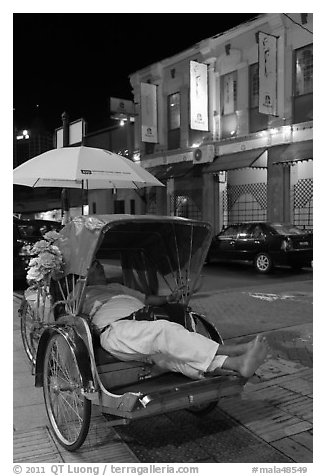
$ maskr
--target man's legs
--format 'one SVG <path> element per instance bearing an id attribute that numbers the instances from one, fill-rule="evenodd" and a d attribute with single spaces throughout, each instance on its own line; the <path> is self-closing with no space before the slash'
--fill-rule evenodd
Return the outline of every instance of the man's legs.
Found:
<path id="1" fill-rule="evenodd" d="M 244 354 L 250 348 L 254 345 L 255 339 L 252 340 L 246 343 L 236 344 L 233 345 L 223 344 L 220 345 L 217 351 L 217 354 L 221 355 L 234 356 Z"/>
<path id="2" fill-rule="evenodd" d="M 252 376 L 257 369 L 264 361 L 268 352 L 268 346 L 265 337 L 258 335 L 255 339 L 247 344 L 239 345 L 239 349 L 241 349 L 243 353 L 237 354 L 237 346 L 221 346 L 219 348 L 216 356 L 211 363 L 206 372 L 213 372 L 220 368 L 227 370 L 233 370 L 248 378 Z M 226 357 L 222 363 L 221 362 L 219 353 L 221 352 L 226 353 L 227 350 L 231 353 Z M 245 352 L 243 352 L 244 347 L 242 346 L 246 346 Z M 231 347 L 231 349 L 227 348 Z"/>
<path id="3" fill-rule="evenodd" d="M 180 325 L 162 319 L 155 321 L 147 321 L 125 320 L 117 321 L 112 324 L 108 330 L 101 335 L 101 346 L 120 360 L 143 360 L 147 357 L 159 356 L 163 356 L 162 362 L 168 360 L 185 364 L 200 372 L 205 372 L 207 368 L 214 358 L 218 350 L 219 344 L 201 335 L 194 332 L 190 332 Z"/>

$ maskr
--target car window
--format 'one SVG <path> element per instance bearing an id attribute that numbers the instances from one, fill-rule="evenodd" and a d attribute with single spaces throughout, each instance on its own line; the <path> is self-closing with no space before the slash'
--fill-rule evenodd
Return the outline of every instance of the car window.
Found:
<path id="1" fill-rule="evenodd" d="M 252 238 L 258 239 L 261 238 L 265 236 L 264 232 L 261 226 L 262 225 L 255 224 L 257 225 L 252 225 L 249 231 L 251 239 Z"/>
<path id="2" fill-rule="evenodd" d="M 238 226 L 236 225 L 233 225 L 229 226 L 224 230 L 220 233 L 219 238 L 221 239 L 232 238 L 236 238 L 237 236 L 238 230 Z"/>
<path id="3" fill-rule="evenodd" d="M 240 224 L 238 228 L 237 238 L 242 239 L 247 239 L 250 235 L 250 231 L 251 225 L 249 224 Z"/>
<path id="4" fill-rule="evenodd" d="M 40 238 L 46 233 L 49 231 L 54 230 L 59 230 L 60 226 L 61 225 L 56 222 L 50 223 L 36 223 L 30 222 L 24 223 L 20 222 L 17 226 L 20 234 L 22 238 Z"/>
<path id="5" fill-rule="evenodd" d="M 293 225 L 287 224 L 278 224 L 273 223 L 270 227 L 272 229 L 271 231 L 275 234 L 288 235 L 292 235 L 296 234 L 297 235 L 306 234 L 306 232 L 305 231 L 300 229 Z"/>

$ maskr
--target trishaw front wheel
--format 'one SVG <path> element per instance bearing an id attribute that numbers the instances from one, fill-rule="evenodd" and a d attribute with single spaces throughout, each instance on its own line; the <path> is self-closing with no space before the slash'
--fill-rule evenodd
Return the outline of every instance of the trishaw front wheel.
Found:
<path id="1" fill-rule="evenodd" d="M 37 320 L 35 313 L 32 307 L 26 299 L 24 299 L 20 308 L 20 321 L 21 335 L 24 349 L 28 358 L 30 362 L 35 363 L 36 354 L 41 331 L 40 324 Z"/>
<path id="2" fill-rule="evenodd" d="M 73 451 L 79 448 L 83 443 L 88 433 L 91 415 L 91 402 L 83 396 L 82 391 L 83 384 L 82 379 L 74 352 L 65 338 L 60 334 L 54 334 L 50 339 L 47 346 L 44 359 L 43 386 L 44 397 L 47 413 L 55 436 L 61 445 L 69 451 Z"/>

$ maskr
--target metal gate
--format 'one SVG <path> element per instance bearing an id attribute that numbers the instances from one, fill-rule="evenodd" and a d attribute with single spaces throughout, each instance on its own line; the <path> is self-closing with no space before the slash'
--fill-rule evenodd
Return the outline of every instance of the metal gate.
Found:
<path id="1" fill-rule="evenodd" d="M 313 180 L 311 177 L 306 179 L 300 179 L 293 187 L 291 191 L 292 208 L 293 218 L 293 224 L 303 229 L 311 229 L 312 231 L 313 225 Z"/>
<path id="2" fill-rule="evenodd" d="M 235 223 L 255 221 L 266 221 L 267 217 L 267 183 L 252 183 L 254 184 L 227 185 L 227 189 L 223 191 L 223 226 Z"/>

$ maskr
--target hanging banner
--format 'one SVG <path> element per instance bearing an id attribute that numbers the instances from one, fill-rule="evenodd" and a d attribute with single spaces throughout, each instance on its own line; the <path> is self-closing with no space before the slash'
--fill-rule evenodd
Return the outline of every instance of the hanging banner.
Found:
<path id="1" fill-rule="evenodd" d="M 233 114 L 235 109 L 234 100 L 234 77 L 233 73 L 232 73 L 224 75 L 224 79 L 223 104 L 223 114 L 225 115 L 229 114 Z"/>
<path id="2" fill-rule="evenodd" d="M 157 86 L 152 84 L 146 83 L 141 83 L 141 122 L 142 142 L 158 143 L 157 122 Z"/>
<path id="3" fill-rule="evenodd" d="M 259 31 L 259 112 L 263 114 L 277 115 L 277 37 Z"/>
<path id="4" fill-rule="evenodd" d="M 190 61 L 190 128 L 195 130 L 208 131 L 208 84 L 207 65 L 193 61 Z"/>

